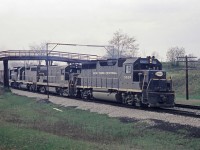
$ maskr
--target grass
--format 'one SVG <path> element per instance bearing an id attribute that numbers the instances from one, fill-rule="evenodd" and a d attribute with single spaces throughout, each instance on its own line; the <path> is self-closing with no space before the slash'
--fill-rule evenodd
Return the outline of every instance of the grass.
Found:
<path id="1" fill-rule="evenodd" d="M 200 70 L 189 70 L 189 100 L 186 100 L 186 91 L 185 87 L 186 87 L 185 71 L 180 69 L 184 68 L 184 65 L 177 67 L 173 67 L 171 66 L 167 63 L 163 63 L 164 70 L 166 70 L 169 78 L 171 75 L 173 82 L 173 87 L 175 91 L 176 97 L 176 102 L 179 103 L 191 105 L 196 105 L 200 106 Z"/>
<path id="2" fill-rule="evenodd" d="M 33 99 L 15 95 L 9 92 L 5 92 L 1 90 L 0 103 L 0 149 L 53 149 L 51 150 L 60 149 L 104 149 L 114 150 L 119 149 L 125 150 L 130 149 L 142 149 L 146 150 L 153 149 L 151 150 L 160 149 L 178 149 L 176 150 L 191 149 L 200 149 L 200 142 L 199 144 L 200 136 L 194 137 L 190 136 L 191 132 L 182 127 L 180 131 L 176 129 L 176 132 L 166 130 L 162 127 L 165 123 L 159 128 L 154 128 L 145 122 L 126 118 L 110 118 L 106 115 L 99 115 L 99 114 L 67 107 L 67 108 L 42 101 L 37 101 Z M 62 110 L 62 112 L 54 110 L 55 107 Z M 173 129 L 173 125 L 169 127 Z"/>
<path id="3" fill-rule="evenodd" d="M 185 67 L 183 66 L 182 66 L 178 68 L 168 68 L 167 65 L 164 65 L 164 70 L 166 70 L 168 74 L 168 77 L 171 76 L 173 81 L 173 86 L 176 93 L 176 97 L 179 99 L 184 99 L 186 94 L 185 86 L 186 86 L 185 71 L 180 69 Z M 200 100 L 200 70 L 189 70 L 189 80 L 188 78 L 189 84 L 189 95 L 190 99 L 196 99 Z"/>

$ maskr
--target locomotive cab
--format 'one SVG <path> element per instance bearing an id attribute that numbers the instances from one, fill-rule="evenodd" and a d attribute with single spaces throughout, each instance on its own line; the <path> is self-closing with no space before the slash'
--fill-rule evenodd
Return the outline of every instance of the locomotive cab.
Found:
<path id="1" fill-rule="evenodd" d="M 21 82 L 19 81 L 24 80 L 25 76 L 25 67 L 14 67 L 14 68 L 9 70 L 9 78 L 10 86 L 15 87 L 15 88 L 18 87 L 18 82 Z"/>
<path id="2" fill-rule="evenodd" d="M 69 81 L 68 82 L 68 91 L 67 91 L 70 97 L 71 96 L 75 96 L 76 94 L 76 86 L 78 81 L 76 80 L 78 80 L 77 77 L 81 72 L 81 68 L 82 68 L 80 64 L 71 64 L 65 68 L 65 80 Z"/>
<path id="3" fill-rule="evenodd" d="M 16 80 L 17 82 L 18 74 L 18 67 L 16 67 L 14 68 L 9 70 L 9 82 L 10 86 L 15 87 L 17 87 Z"/>
<path id="4" fill-rule="evenodd" d="M 18 68 L 20 67 L 16 67 L 12 69 L 10 69 L 10 80 L 15 81 L 18 79 Z"/>
<path id="5" fill-rule="evenodd" d="M 73 77 L 79 75 L 81 72 L 81 65 L 79 64 L 71 64 L 65 68 L 65 80 L 73 80 Z"/>

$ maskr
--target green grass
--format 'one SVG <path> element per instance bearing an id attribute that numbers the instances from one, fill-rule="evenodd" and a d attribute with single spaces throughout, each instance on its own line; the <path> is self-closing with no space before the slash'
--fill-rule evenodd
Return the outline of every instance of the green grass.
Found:
<path id="1" fill-rule="evenodd" d="M 0 132 L 0 134 L 1 148 L 10 149 L 46 149 L 50 150 L 61 149 L 91 149 L 96 147 L 94 146 L 91 145 L 80 141 L 75 141 L 68 138 L 64 138 L 54 135 L 48 133 L 42 132 L 36 130 L 23 128 L 16 127 L 15 125 L 3 124 L 5 125 L 1 125 Z"/>
<path id="2" fill-rule="evenodd" d="M 118 118 L 110 118 L 106 115 L 102 115 L 72 108 L 65 108 L 50 103 L 48 104 L 42 101 L 35 101 L 32 97 L 32 99 L 25 97 L 15 95 L 9 92 L 1 92 L 0 101 L 0 149 L 53 149 L 51 150 L 60 149 L 109 149 L 113 150 L 120 149 L 124 150 L 131 149 L 142 149 L 147 150 L 164 149 L 162 150 L 175 149 L 179 150 L 186 149 L 200 149 L 199 138 L 193 138 L 189 136 L 187 138 L 187 131 L 185 129 L 175 132 L 166 131 L 150 127 L 147 123 L 139 121 L 132 121 L 124 123 Z M 63 111 L 61 112 L 54 110 L 55 106 Z"/>
<path id="3" fill-rule="evenodd" d="M 186 92 L 185 87 L 186 85 L 185 72 L 184 70 L 180 70 L 180 68 L 167 68 L 166 65 L 164 69 L 167 71 L 168 77 L 171 76 L 173 81 L 173 86 L 176 93 L 176 97 L 179 98 L 185 98 Z M 189 97 L 192 99 L 199 99 L 200 101 L 200 70 L 189 70 L 189 80 L 188 78 L 189 84 Z"/>

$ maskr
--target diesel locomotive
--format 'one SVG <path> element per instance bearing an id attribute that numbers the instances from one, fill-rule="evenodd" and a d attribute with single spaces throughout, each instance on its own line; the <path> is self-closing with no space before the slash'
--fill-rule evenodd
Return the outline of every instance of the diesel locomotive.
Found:
<path id="1" fill-rule="evenodd" d="M 142 107 L 174 107 L 174 102 L 175 96 L 172 86 L 172 82 L 171 78 L 167 79 L 166 75 L 166 71 L 162 70 L 162 64 L 158 60 L 153 57 L 142 58 L 140 57 L 136 57 L 134 58 L 123 58 L 115 59 L 99 60 L 95 60 L 83 63 L 73 63 L 66 66 L 49 66 L 48 73 L 48 85 L 47 82 L 47 66 L 41 66 L 17 67 L 10 70 L 10 86 L 16 88 L 23 89 L 40 92 L 40 93 L 53 92 L 63 96 L 72 97 L 77 97 L 81 98 L 85 100 L 90 100 L 95 99 L 113 101 L 124 104 Z"/>

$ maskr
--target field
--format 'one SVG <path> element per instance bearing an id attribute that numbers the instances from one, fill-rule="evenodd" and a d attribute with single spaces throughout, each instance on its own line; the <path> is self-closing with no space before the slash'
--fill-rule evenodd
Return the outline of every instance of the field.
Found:
<path id="1" fill-rule="evenodd" d="M 159 124 L 155 126 L 148 122 L 125 118 L 110 118 L 106 115 L 101 115 L 87 111 L 80 110 L 70 107 L 64 108 L 44 100 L 37 100 L 25 97 L 15 95 L 8 91 L 1 90 L 0 103 L 0 150 L 9 149 L 53 149 L 51 150 L 60 149 L 107 149 L 111 150 L 122 149 L 142 149 L 146 150 L 153 149 L 151 150 L 159 149 L 166 150 L 171 149 L 184 150 L 200 150 L 200 132 L 198 128 L 167 123 L 157 120 Z"/>
<path id="2" fill-rule="evenodd" d="M 168 77 L 172 77 L 173 83 L 173 87 L 175 91 L 176 95 L 176 99 L 179 101 L 180 100 L 185 100 L 186 95 L 185 85 L 186 85 L 185 72 L 185 71 L 181 69 L 185 67 L 183 65 L 178 67 L 169 67 L 169 64 L 165 63 L 163 63 L 163 69 L 167 71 Z M 192 100 L 200 100 L 200 70 L 189 70 L 189 80 L 188 78 L 189 84 L 189 98 Z M 200 106 L 200 103 L 199 104 Z"/>
<path id="3" fill-rule="evenodd" d="M 200 71 L 198 70 L 190 70 L 189 73 L 189 80 L 188 78 L 189 84 L 189 100 L 186 100 L 185 83 L 185 73 L 186 72 L 178 70 L 180 71 L 171 71 L 168 73 L 172 76 L 173 82 L 173 87 L 175 91 L 176 95 L 176 100 L 178 103 L 182 103 L 192 105 L 199 105 L 200 107 Z"/>

